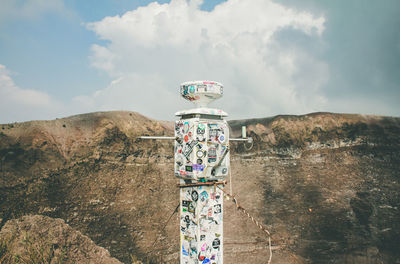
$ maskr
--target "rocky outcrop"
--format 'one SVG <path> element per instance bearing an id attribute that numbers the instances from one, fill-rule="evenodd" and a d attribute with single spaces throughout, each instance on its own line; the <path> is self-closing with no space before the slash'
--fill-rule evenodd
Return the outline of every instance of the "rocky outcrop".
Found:
<path id="1" fill-rule="evenodd" d="M 3 227 L 0 232 L 0 262 L 3 263 L 66 263 L 71 263 L 116 264 L 121 263 L 117 259 L 110 257 L 108 250 L 98 246 L 89 238 L 74 230 L 61 219 L 53 219 L 49 217 L 37 215 L 30 215 L 17 219 L 9 220 Z"/>
<path id="2" fill-rule="evenodd" d="M 240 204 L 265 225 L 272 232 L 273 263 L 400 263 L 398 249 L 400 233 L 400 197 L 399 192 L 400 150 L 400 118 L 326 113 L 316 113 L 302 116 L 280 116 L 258 119 L 230 121 L 233 136 L 240 136 L 241 125 L 246 125 L 248 134 L 254 138 L 254 146 L 231 143 L 232 178 L 228 180 Z M 139 135 L 174 135 L 171 123 L 152 120 L 134 112 L 107 112 L 87 114 L 50 121 L 39 121 L 4 125 L 0 125 L 0 213 L 1 227 L 10 219 L 15 219 L 27 214 L 39 214 L 62 219 L 70 226 L 91 238 L 96 244 L 109 250 L 112 256 L 125 263 L 131 263 L 133 256 L 145 263 L 177 263 L 179 254 L 179 221 L 176 215 L 166 222 L 178 204 L 177 180 L 173 177 L 173 143 L 168 141 L 138 140 Z M 224 263 L 265 263 L 268 256 L 267 237 L 227 200 L 224 204 Z"/>

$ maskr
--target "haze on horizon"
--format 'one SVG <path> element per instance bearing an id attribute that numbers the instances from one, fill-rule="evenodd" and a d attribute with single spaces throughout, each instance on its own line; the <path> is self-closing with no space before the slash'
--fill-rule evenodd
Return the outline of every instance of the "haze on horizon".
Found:
<path id="1" fill-rule="evenodd" d="M 173 120 L 175 111 L 193 107 L 179 96 L 179 83 L 190 80 L 214 80 L 225 84 L 224 97 L 211 105 L 227 111 L 230 119 L 264 117 L 279 114 L 300 114 L 322 111 L 400 116 L 400 2 L 395 0 L 379 1 L 344 0 L 336 1 L 254 0 L 250 1 L 230 0 L 213 1 L 209 0 L 134 1 L 24 0 L 20 1 L 0 0 L 0 123 L 54 118 L 95 111 L 125 110 L 134 111 L 156 119 Z"/>

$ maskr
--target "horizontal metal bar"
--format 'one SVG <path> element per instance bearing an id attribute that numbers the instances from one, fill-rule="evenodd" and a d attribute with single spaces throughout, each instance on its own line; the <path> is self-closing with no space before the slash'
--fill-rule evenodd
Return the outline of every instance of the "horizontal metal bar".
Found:
<path id="1" fill-rule="evenodd" d="M 177 139 L 177 137 L 161 136 L 141 136 L 140 139 L 147 139 L 164 140 L 173 140 Z M 233 141 L 246 141 L 250 143 L 254 140 L 250 137 L 248 138 L 231 138 L 228 140 Z"/>
<path id="2" fill-rule="evenodd" d="M 160 136 L 142 136 L 138 138 L 143 139 L 149 139 L 164 140 L 175 140 L 176 138 L 176 137 Z"/>
<path id="3" fill-rule="evenodd" d="M 229 141 L 246 141 L 250 143 L 254 141 L 253 140 L 250 136 L 249 138 L 230 138 Z"/>

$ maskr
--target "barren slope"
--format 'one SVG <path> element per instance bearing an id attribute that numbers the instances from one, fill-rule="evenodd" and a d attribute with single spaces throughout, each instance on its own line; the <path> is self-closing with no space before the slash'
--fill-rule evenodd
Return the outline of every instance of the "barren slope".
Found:
<path id="1" fill-rule="evenodd" d="M 34 263 L 71 264 L 79 263 L 102 264 L 121 264 L 118 260 L 110 257 L 109 252 L 103 248 L 97 246 L 89 238 L 74 230 L 61 219 L 54 219 L 49 217 L 36 215 L 34 216 L 28 215 L 18 219 L 13 219 L 8 221 L 4 226 L 0 232 L 1 242 L 1 250 L 0 263 Z"/>
<path id="2" fill-rule="evenodd" d="M 241 144 L 233 143 L 232 168 L 233 190 L 241 204 L 265 224 L 273 234 L 274 263 L 400 263 L 398 246 L 400 234 L 399 193 L 400 149 L 400 118 L 322 113 L 300 116 L 280 116 L 262 119 L 231 121 L 233 135 L 239 136 L 241 125 L 247 125 L 249 134 L 255 139 L 254 147 L 247 152 Z M 40 214 L 64 219 L 68 224 L 87 235 L 97 244 L 108 249 L 113 256 L 126 263 L 130 262 L 131 255 L 156 263 L 176 263 L 179 255 L 178 220 L 176 214 L 162 232 L 165 222 L 178 203 L 177 181 L 173 176 L 173 143 L 164 141 L 141 141 L 136 138 L 140 135 L 173 135 L 170 123 L 153 121 L 133 112 L 107 112 L 87 114 L 50 121 L 39 121 L 0 126 L 0 217 L 3 225 L 6 220 L 28 214 Z M 264 263 L 268 256 L 266 237 L 246 218 L 238 212 L 230 201 L 225 201 L 225 263 Z"/>

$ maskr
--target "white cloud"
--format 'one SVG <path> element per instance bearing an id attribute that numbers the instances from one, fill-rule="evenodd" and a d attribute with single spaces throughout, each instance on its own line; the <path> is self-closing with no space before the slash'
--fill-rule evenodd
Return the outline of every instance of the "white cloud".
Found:
<path id="1" fill-rule="evenodd" d="M 189 80 L 208 79 L 222 82 L 225 87 L 225 96 L 214 104 L 230 113 L 232 118 L 263 116 L 281 113 L 301 113 L 319 110 L 326 100 L 319 94 L 319 88 L 329 79 L 329 71 L 327 65 L 315 58 L 305 50 L 282 47 L 275 35 L 286 28 L 300 32 L 314 41 L 318 41 L 324 31 L 324 17 L 318 17 L 310 13 L 287 8 L 268 0 L 255 0 L 249 1 L 229 0 L 218 5 L 210 12 L 200 10 L 201 1 L 172 0 L 169 4 L 159 4 L 155 2 L 125 13 L 121 16 L 107 17 L 100 21 L 88 24 L 88 28 L 96 33 L 100 39 L 107 40 L 107 44 L 101 46 L 93 44 L 91 60 L 93 66 L 106 72 L 118 81 L 88 97 L 76 98 L 95 108 L 131 109 L 156 118 L 171 119 L 174 111 L 192 107 L 179 98 L 178 87 L 181 82 Z"/>
<path id="2" fill-rule="evenodd" d="M 55 118 L 57 113 L 61 113 L 62 106 L 53 99 L 47 94 L 41 91 L 26 89 L 22 89 L 17 86 L 12 79 L 10 73 L 5 66 L 0 64 L 0 123 L 9 122 L 24 121 L 34 119 L 46 119 L 52 116 Z"/>

